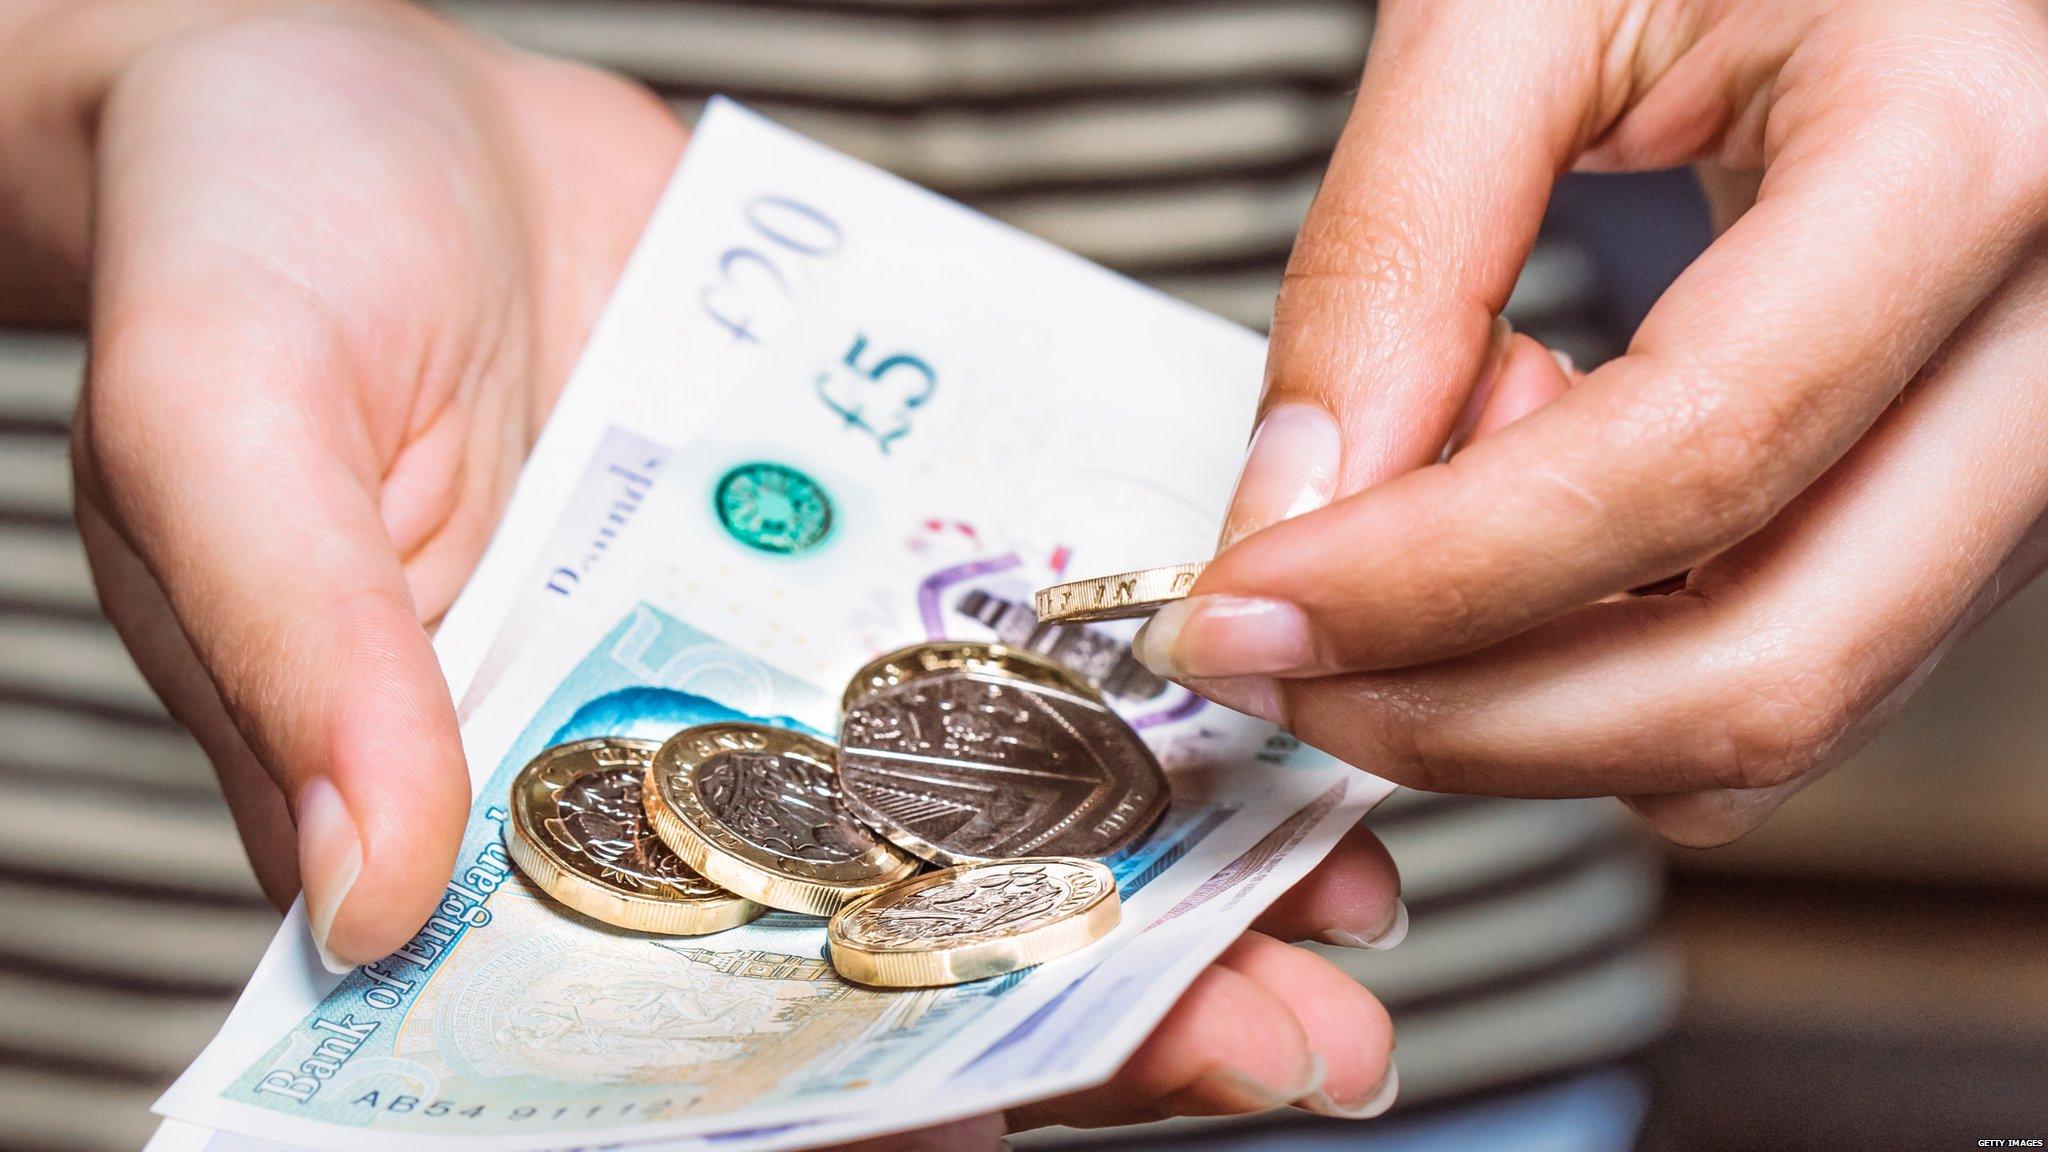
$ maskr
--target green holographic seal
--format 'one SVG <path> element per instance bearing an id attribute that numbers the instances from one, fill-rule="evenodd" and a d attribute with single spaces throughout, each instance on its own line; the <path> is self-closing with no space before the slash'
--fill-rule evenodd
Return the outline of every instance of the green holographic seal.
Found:
<path id="1" fill-rule="evenodd" d="M 830 535 L 833 519 L 831 499 L 813 479 L 792 467 L 768 462 L 752 462 L 731 469 L 719 480 L 714 493 L 714 505 L 722 524 L 733 537 L 749 547 L 774 554 L 791 555 L 814 549 Z"/>

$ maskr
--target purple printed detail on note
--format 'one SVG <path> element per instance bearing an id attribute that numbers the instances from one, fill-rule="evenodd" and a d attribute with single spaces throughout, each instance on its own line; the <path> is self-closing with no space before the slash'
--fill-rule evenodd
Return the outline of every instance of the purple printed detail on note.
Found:
<path id="1" fill-rule="evenodd" d="M 929 640 L 947 639 L 942 598 L 944 592 L 952 586 L 980 577 L 1017 568 L 1022 564 L 1020 558 L 1012 552 L 998 556 L 989 557 L 944 569 L 926 578 L 919 586 L 918 603 L 922 623 Z"/>
<path id="2" fill-rule="evenodd" d="M 1255 885 L 1306 836 L 1309 831 L 1344 798 L 1349 786 L 1348 780 L 1339 780 L 1238 858 L 1210 878 L 1151 924 L 1148 929 L 1163 924 L 1207 903 L 1226 892 Z M 1234 897 L 1225 907 L 1236 902 Z"/>
<path id="3" fill-rule="evenodd" d="M 1179 721 L 1193 716 L 1201 711 L 1209 702 L 1200 696 L 1182 689 L 1183 699 L 1169 708 L 1160 711 L 1142 714 L 1127 720 L 1133 729 L 1142 731 L 1148 728 Z"/>
<path id="4" fill-rule="evenodd" d="M 1051 658 L 1089 679 L 1122 712 L 1133 729 L 1141 731 L 1183 721 L 1200 713 L 1209 702 L 1195 694 L 1149 674 L 1131 658 L 1128 641 L 1111 632 L 1083 625 L 1039 625 L 1031 615 L 1028 599 L 1014 600 L 996 591 L 986 591 L 977 598 L 974 592 L 953 600 L 952 609 L 995 630 L 999 642 Z M 920 582 L 917 597 L 921 623 L 928 640 L 958 639 L 958 633 L 947 626 L 948 593 L 961 585 L 1021 569 L 1025 564 L 1014 552 L 969 561 L 937 571 Z M 1137 703 L 1154 703 L 1163 691 L 1171 704 L 1132 714 L 1127 711 Z M 1132 691 L 1133 679 L 1149 680 L 1151 686 Z"/>

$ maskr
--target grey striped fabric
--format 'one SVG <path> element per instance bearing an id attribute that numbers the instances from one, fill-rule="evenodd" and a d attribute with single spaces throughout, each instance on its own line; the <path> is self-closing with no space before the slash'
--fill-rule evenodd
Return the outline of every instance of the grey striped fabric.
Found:
<path id="1" fill-rule="evenodd" d="M 790 125 L 1237 320 L 1264 324 L 1289 244 L 1350 101 L 1370 31 L 1369 10 L 1347 0 L 457 0 L 442 6 L 455 17 L 522 46 L 584 58 L 643 77 L 688 116 L 712 92 L 732 93 Z M 203 757 L 163 714 L 97 610 L 71 519 L 65 435 L 83 358 L 70 338 L 0 333 L 0 778 L 12 785 L 0 830 L 0 1149 L 133 1149 L 153 1126 L 146 1105 L 212 1034 L 273 930 L 276 918 L 258 894 Z M 1673 1000 L 1673 970 L 1646 935 L 1657 904 L 1655 869 L 1612 804 L 1502 802 L 1397 794 L 1374 819 L 1401 865 L 1415 923 L 1409 941 L 1390 953 L 1327 952 L 1383 996 L 1398 1017 L 1404 1099 L 1424 1099 L 1607 1058 L 1659 1029 Z M 1584 314 L 1590 264 L 1568 245 L 1547 241 L 1534 258 L 1509 310 L 1517 323 L 1589 362 L 1607 350 Z"/>

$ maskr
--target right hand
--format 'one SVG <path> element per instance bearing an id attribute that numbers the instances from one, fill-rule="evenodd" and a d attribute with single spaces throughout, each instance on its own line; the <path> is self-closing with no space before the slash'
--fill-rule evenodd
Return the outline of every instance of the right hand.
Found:
<path id="1" fill-rule="evenodd" d="M 1425 790 L 1529 796 L 1620 795 L 1674 842 L 1703 847 L 1738 838 L 1868 740 L 1899 711 L 1958 639 L 2048 566 L 2048 394 L 2039 386 L 2048 355 L 2048 8 L 2038 0 L 1577 0 L 1541 5 L 1479 0 L 1383 2 L 1360 95 L 1293 253 L 1275 317 L 1262 419 L 1231 520 L 1279 506 L 1287 521 L 1229 542 L 1186 597 L 1153 617 L 1136 646 L 1150 667 L 1386 778 Z M 1568 168 L 1647 170 L 1697 164 L 1723 233 L 1668 287 L 1620 355 L 1582 376 L 1559 368 L 1536 342 L 1493 327 L 1536 240 L 1555 179 Z"/>

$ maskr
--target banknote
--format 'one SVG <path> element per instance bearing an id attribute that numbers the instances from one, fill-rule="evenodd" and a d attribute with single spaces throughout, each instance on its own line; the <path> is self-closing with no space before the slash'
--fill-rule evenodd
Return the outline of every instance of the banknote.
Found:
<path id="1" fill-rule="evenodd" d="M 461 857 L 438 916 L 401 952 L 335 982 L 318 967 L 296 913 L 274 943 L 221 1036 L 163 1100 L 172 1139 L 228 1128 L 218 1147 L 447 1147 L 539 1147 L 657 1139 L 659 1146 L 796 1147 L 936 1121 L 1074 1089 L 1108 1076 L 1207 961 L 1387 788 L 1152 676 L 1129 655 L 1130 625 L 1039 627 L 1029 591 L 1074 567 L 1109 572 L 1207 552 L 1242 448 L 1262 351 L 1258 339 L 723 106 L 708 115 L 648 235 L 621 285 L 484 566 L 440 638 L 478 794 Z M 509 775 L 547 744 L 595 735 L 663 735 L 703 719 L 747 719 L 833 734 L 839 685 L 876 652 L 940 637 L 1006 640 L 1064 661 L 1094 682 L 1158 753 L 1173 789 L 1161 826 L 1113 865 L 1127 908 L 1123 927 L 1096 946 L 1033 970 L 954 989 L 881 993 L 844 984 L 824 964 L 822 923 L 781 914 L 695 941 L 609 930 L 550 904 L 506 867 L 499 832 Z M 724 340 L 699 380 L 677 349 Z M 687 239 L 678 213 L 695 228 L 741 241 Z"/>
<path id="2" fill-rule="evenodd" d="M 532 452 L 490 547 L 435 635 L 440 661 L 465 715 L 543 622 L 577 597 L 584 573 L 643 527 L 636 487 L 678 446 L 728 421 L 719 412 L 772 357 L 812 363 L 810 419 L 821 436 L 864 440 L 881 456 L 966 430 L 960 453 L 992 440 L 1027 453 L 1043 440 L 1074 466 L 1039 471 L 1018 495 L 1017 523 L 1073 527 L 1099 554 L 1046 557 L 1054 571 L 1085 575 L 1202 558 L 1248 435 L 1265 353 L 1258 335 L 1157 293 L 762 120 L 722 100 L 703 116 Z M 953 417 L 943 432 L 930 417 Z"/>
<path id="3" fill-rule="evenodd" d="M 477 648 L 473 661 L 462 660 L 469 679 L 457 696 L 458 715 L 465 720 L 491 691 L 529 641 L 574 600 L 603 563 L 638 529 L 645 501 L 674 451 L 668 444 L 620 427 L 606 425 L 572 485 L 554 484 L 544 489 L 552 499 L 565 496 L 551 527 L 521 548 L 500 550 L 501 566 L 525 565 L 516 577 L 499 581 L 511 597 L 495 630 Z M 493 583 L 492 570 L 483 569 L 471 586 L 479 590 L 459 603 L 469 605 L 488 595 L 481 590 Z M 437 638 L 444 654 L 462 645 L 460 629 Z"/>
<path id="4" fill-rule="evenodd" d="M 820 919 L 777 913 L 728 932 L 691 940 L 643 936 L 593 923 L 556 905 L 512 872 L 501 844 L 505 791 L 517 770 L 544 747 L 599 735 L 660 736 L 696 723 L 747 719 L 830 735 L 838 702 L 828 689 L 871 651 L 843 633 L 788 650 L 824 649 L 820 682 L 799 678 L 752 653 L 807 616 L 760 610 L 796 599 L 783 558 L 691 565 L 674 529 L 623 553 L 579 607 L 533 644 L 464 730 L 471 754 L 495 765 L 477 797 L 458 867 L 436 917 L 392 957 L 360 968 L 262 1044 L 294 989 L 259 978 L 223 1037 L 165 1101 L 173 1115 L 313 1147 L 358 1147 L 366 1130 L 399 1147 L 485 1142 L 540 1147 L 593 1136 L 769 1129 L 866 1113 L 878 1127 L 925 1120 L 924 1100 L 998 1106 L 1074 1088 L 1110 1073 L 1189 979 L 1380 794 L 1369 780 L 1251 721 L 1207 707 L 1165 711 L 1148 695 L 1113 697 L 1163 755 L 1173 796 L 1160 826 L 1110 863 L 1126 906 L 1124 926 L 1096 947 L 1019 974 L 950 988 L 888 993 L 858 988 L 832 974 Z M 950 583 L 903 579 L 893 593 L 871 573 L 803 591 L 817 619 L 937 604 L 927 632 L 955 637 L 993 629 L 962 609 L 1021 594 L 1037 577 L 1009 563 L 947 564 Z M 645 511 L 668 526 L 684 521 L 688 470 L 673 470 Z M 760 602 L 748 613 L 722 611 L 745 588 Z M 707 614 L 694 624 L 677 616 L 691 603 Z M 557 651 L 582 654 L 562 672 Z"/>

